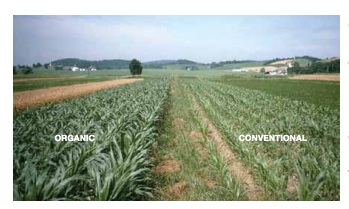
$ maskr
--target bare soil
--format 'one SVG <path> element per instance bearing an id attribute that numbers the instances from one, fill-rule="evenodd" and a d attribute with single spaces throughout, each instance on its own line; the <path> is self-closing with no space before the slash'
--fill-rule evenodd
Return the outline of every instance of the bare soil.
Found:
<path id="1" fill-rule="evenodd" d="M 105 89 L 114 87 L 120 85 L 131 83 L 142 80 L 143 79 L 120 79 L 116 80 L 100 82 L 95 82 L 83 84 L 78 84 L 67 86 L 53 87 L 22 92 L 18 92 L 14 93 L 13 98 L 13 103 L 14 109 L 22 109 L 29 106 L 36 106 L 52 102 L 58 102 L 67 99 L 75 98 L 82 95 Z"/>
<path id="2" fill-rule="evenodd" d="M 184 194 L 187 187 L 188 187 L 188 183 L 184 181 L 179 181 L 181 182 L 178 182 L 170 186 L 169 189 L 170 193 L 178 197 L 179 197 L 183 196 L 183 192 Z"/>
<path id="3" fill-rule="evenodd" d="M 205 180 L 205 183 L 208 188 L 211 188 L 216 187 L 214 186 L 218 183 L 216 181 L 210 180 Z"/>
<path id="4" fill-rule="evenodd" d="M 156 174 L 171 173 L 176 172 L 180 170 L 180 163 L 177 161 L 172 159 L 168 159 L 161 162 L 160 165 L 156 166 L 154 170 Z"/>
<path id="5" fill-rule="evenodd" d="M 289 177 L 287 185 L 287 191 L 290 193 L 294 193 L 296 190 L 296 185 L 298 181 L 296 174 L 294 174 L 290 176 Z"/>
<path id="6" fill-rule="evenodd" d="M 194 131 L 191 131 L 190 135 L 188 136 L 193 139 L 198 138 L 202 138 L 203 137 L 202 133 Z"/>
<path id="7" fill-rule="evenodd" d="M 191 131 L 191 133 L 189 135 L 191 145 L 193 146 L 196 152 L 200 154 L 201 158 L 205 159 L 206 158 L 208 153 L 208 149 L 204 146 L 202 142 L 203 138 L 203 134 L 200 132 L 195 131 Z"/>
<path id="8" fill-rule="evenodd" d="M 171 94 L 172 96 L 175 92 L 176 82 L 172 80 L 170 85 L 171 87 L 170 95 Z"/>
<path id="9" fill-rule="evenodd" d="M 284 64 L 288 64 L 286 63 L 290 62 L 294 60 L 288 59 L 286 60 L 277 61 L 269 64 L 271 65 Z"/>
<path id="10" fill-rule="evenodd" d="M 173 122 L 173 124 L 177 127 L 181 126 L 184 122 L 185 121 L 181 118 L 175 118 Z"/>

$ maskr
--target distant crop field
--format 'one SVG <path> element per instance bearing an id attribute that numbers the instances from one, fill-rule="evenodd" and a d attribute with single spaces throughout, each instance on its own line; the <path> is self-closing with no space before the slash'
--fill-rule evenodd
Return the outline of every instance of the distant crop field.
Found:
<path id="1" fill-rule="evenodd" d="M 58 77 L 56 78 L 41 78 L 21 79 L 17 79 L 13 81 L 13 91 L 15 92 L 19 92 L 32 90 L 41 89 L 60 86 L 67 86 L 77 84 L 81 84 L 95 82 L 99 82 L 111 80 L 115 80 L 115 77 L 76 77 L 66 78 Z"/>
<path id="2" fill-rule="evenodd" d="M 95 82 L 82 84 L 78 84 L 67 86 L 63 86 L 40 89 L 29 91 L 14 93 L 14 109 L 22 109 L 30 106 L 34 106 L 47 103 L 56 102 L 69 98 L 73 98 L 90 93 L 96 91 L 113 87 L 124 84 L 132 83 L 143 79 L 119 79 L 117 80 L 99 82 Z"/>
<path id="3" fill-rule="evenodd" d="M 66 86 L 76 84 L 81 84 L 85 83 L 94 82 L 106 81 L 124 77 L 130 75 L 130 70 L 101 70 L 89 72 L 75 72 L 63 70 L 54 70 L 38 69 L 34 69 L 32 74 L 25 75 L 23 74 L 18 74 L 14 75 L 13 80 L 13 91 L 16 92 L 32 90 L 52 87 L 59 86 Z"/>
<path id="4" fill-rule="evenodd" d="M 281 64 L 285 65 L 289 62 L 292 62 L 294 60 L 288 59 L 287 60 L 283 60 L 274 62 L 269 64 L 270 65 L 276 65 Z"/>
<path id="5" fill-rule="evenodd" d="M 118 79 L 122 79 L 131 75 L 129 69 L 101 70 L 94 71 L 89 74 L 86 72 L 81 72 L 61 71 L 53 70 L 35 69 L 33 74 L 25 75 L 22 74 L 14 75 L 13 80 L 13 91 L 18 92 L 52 87 L 59 86 L 67 86 L 75 84 L 80 84 L 92 82 L 98 82 L 111 80 Z M 193 71 L 189 71 L 184 69 L 143 69 L 143 77 L 165 76 L 176 75 L 202 77 L 214 77 L 228 74 L 228 72 L 224 70 L 208 69 L 201 69 Z"/>
<path id="6" fill-rule="evenodd" d="M 297 59 L 294 61 L 299 63 L 301 67 L 305 67 L 306 66 L 311 65 L 312 62 L 310 60 L 306 59 Z"/>
<path id="7" fill-rule="evenodd" d="M 335 108 L 339 108 L 340 104 L 340 83 L 333 81 L 327 81 L 305 80 L 293 80 L 285 78 L 257 79 L 238 79 L 235 77 L 230 76 L 226 76 L 219 79 L 215 79 L 215 81 L 223 83 L 230 85 L 235 86 L 262 91 L 271 94 L 275 95 L 289 98 L 301 101 L 307 101 L 319 105 L 324 105 Z"/>
<path id="8" fill-rule="evenodd" d="M 263 66 L 264 62 L 262 61 L 253 61 L 251 62 L 238 63 L 228 64 L 223 65 L 225 66 L 215 68 L 213 69 L 222 70 L 227 70 L 238 69 L 245 68 L 256 67 Z"/>
<path id="9" fill-rule="evenodd" d="M 293 62 L 291 63 L 298 62 L 302 68 L 303 67 L 304 67 L 311 64 L 311 61 L 307 59 L 301 58 L 296 58 L 298 59 L 293 60 L 295 59 L 288 59 L 274 62 L 269 64 L 269 65 L 280 66 L 287 66 L 285 65 L 289 62 Z"/>
<path id="10" fill-rule="evenodd" d="M 340 81 L 340 74 L 330 74 L 322 75 L 318 74 L 320 75 L 299 75 L 290 77 L 291 79 L 300 80 L 314 80 L 331 81 Z"/>
<path id="11" fill-rule="evenodd" d="M 274 70 L 278 67 L 275 66 L 258 66 L 254 67 L 247 67 L 242 69 L 247 69 L 247 70 L 255 72 L 260 72 L 264 67 L 264 69 L 266 72 Z"/>
<path id="12" fill-rule="evenodd" d="M 22 74 L 20 69 L 19 71 L 18 69 L 18 74 L 13 75 L 14 81 L 15 79 L 36 78 L 43 78 L 62 77 L 89 76 L 87 75 L 94 76 L 120 76 L 129 75 L 130 73 L 129 69 L 117 69 L 103 70 L 105 69 L 100 70 L 87 72 L 88 71 L 79 72 L 75 71 L 61 70 L 55 70 L 51 68 L 47 69 L 41 68 L 34 68 L 32 74 Z"/>

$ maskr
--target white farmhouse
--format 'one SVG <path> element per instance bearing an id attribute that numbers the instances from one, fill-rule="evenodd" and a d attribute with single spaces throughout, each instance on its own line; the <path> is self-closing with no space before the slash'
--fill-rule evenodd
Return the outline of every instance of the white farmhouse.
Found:
<path id="1" fill-rule="evenodd" d="M 232 69 L 232 72 L 247 72 L 250 70 L 246 69 Z"/>
<path id="2" fill-rule="evenodd" d="M 286 63 L 288 68 L 292 68 L 293 67 L 293 63 L 292 62 L 288 62 Z"/>
<path id="3" fill-rule="evenodd" d="M 79 71 L 79 68 L 75 66 L 73 67 L 71 67 L 71 71 L 75 71 L 73 72 L 78 71 Z"/>
<path id="4" fill-rule="evenodd" d="M 287 68 L 285 67 L 282 67 L 272 70 L 269 71 L 264 74 L 268 75 L 287 75 Z"/>

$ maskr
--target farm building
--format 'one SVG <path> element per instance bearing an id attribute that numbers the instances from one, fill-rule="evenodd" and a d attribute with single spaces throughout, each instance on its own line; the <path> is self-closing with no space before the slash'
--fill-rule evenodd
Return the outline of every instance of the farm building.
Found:
<path id="1" fill-rule="evenodd" d="M 62 69 L 70 70 L 76 72 L 81 71 L 79 72 L 88 71 L 94 71 L 98 70 L 94 67 L 85 68 L 81 68 L 74 66 L 72 67 L 65 67 Z"/>
<path id="2" fill-rule="evenodd" d="M 287 75 L 287 68 L 277 68 L 274 70 L 272 70 L 264 73 L 267 75 Z"/>
<path id="3" fill-rule="evenodd" d="M 72 69 L 75 67 L 69 66 L 63 66 L 62 65 L 61 70 L 65 70 L 69 71 L 67 70 L 72 71 L 76 71 L 76 69 Z"/>
<path id="4" fill-rule="evenodd" d="M 232 69 L 232 72 L 247 72 L 250 70 L 244 69 Z"/>
<path id="5" fill-rule="evenodd" d="M 70 68 L 72 72 L 73 71 L 79 71 L 79 68 L 75 66 Z"/>
<path id="6" fill-rule="evenodd" d="M 186 66 L 185 69 L 189 71 L 196 70 L 197 70 L 199 69 L 195 66 Z"/>
<path id="7" fill-rule="evenodd" d="M 291 61 L 289 62 L 286 63 L 286 64 L 288 68 L 294 67 L 293 66 L 293 62 Z"/>

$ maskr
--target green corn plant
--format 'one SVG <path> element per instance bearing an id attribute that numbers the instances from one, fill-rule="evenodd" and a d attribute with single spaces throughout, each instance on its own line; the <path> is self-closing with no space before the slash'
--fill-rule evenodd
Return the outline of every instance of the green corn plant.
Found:
<path id="1" fill-rule="evenodd" d="M 303 200 L 315 199 L 320 200 L 339 200 L 339 110 L 306 102 L 268 94 L 264 92 L 212 82 L 204 79 L 199 80 L 184 80 L 183 84 L 193 93 L 197 101 L 213 124 L 218 128 L 227 142 L 240 160 L 252 170 L 259 184 L 265 188 L 270 195 L 271 199 L 278 200 L 284 199 Z M 298 134 L 305 135 L 308 142 L 241 142 L 236 138 L 242 134 L 263 134 Z M 297 173 L 307 176 L 297 179 L 298 191 L 298 197 L 288 194 L 287 182 L 290 176 L 295 169 L 294 162 L 299 162 Z M 308 195 L 307 191 L 313 192 L 317 195 Z M 321 185 L 320 188 L 314 185 Z M 300 181 L 305 182 L 300 185 Z M 261 164 L 262 161 L 268 162 Z"/>
<path id="2" fill-rule="evenodd" d="M 150 159 L 151 145 L 157 137 L 157 122 L 162 111 L 163 106 L 167 100 L 169 89 L 169 77 L 158 78 L 101 91 L 78 98 L 36 108 L 29 108 L 17 114 L 13 123 L 14 140 L 13 161 L 13 200 L 129 200 L 146 199 L 152 197 L 152 190 L 149 186 L 151 179 L 150 171 L 152 164 Z M 94 134 L 96 139 L 92 142 L 56 142 L 53 137 L 57 134 Z"/>

